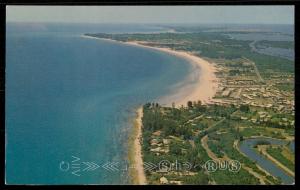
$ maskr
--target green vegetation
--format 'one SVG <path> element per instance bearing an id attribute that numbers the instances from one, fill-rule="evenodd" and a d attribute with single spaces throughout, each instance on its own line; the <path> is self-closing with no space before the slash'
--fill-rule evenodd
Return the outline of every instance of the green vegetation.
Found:
<path id="1" fill-rule="evenodd" d="M 158 168 L 150 172 L 146 171 L 147 178 L 151 184 L 155 184 L 159 183 L 159 179 L 163 176 L 170 181 L 179 181 L 183 184 L 205 184 L 209 183 L 224 184 L 259 184 L 259 180 L 246 170 L 242 168 L 237 173 L 226 170 L 219 170 L 212 173 L 208 172 L 204 172 L 203 167 L 195 167 L 198 166 L 203 166 L 207 161 L 211 159 L 207 152 L 201 143 L 201 139 L 208 134 L 208 139 L 207 143 L 208 147 L 218 158 L 222 159 L 226 157 L 233 160 L 237 160 L 241 163 L 267 179 L 266 183 L 273 184 L 280 183 L 277 179 L 268 177 L 268 175 L 257 167 L 256 163 L 251 160 L 239 152 L 234 142 L 241 140 L 245 137 L 251 137 L 246 134 L 249 128 L 241 129 L 239 128 L 241 121 L 231 116 L 239 112 L 247 114 L 254 108 L 250 106 L 237 107 L 233 105 L 201 105 L 201 103 L 188 103 L 187 107 L 177 108 L 163 107 L 155 103 L 148 103 L 143 106 L 144 114 L 142 119 L 143 125 L 143 149 L 144 161 L 153 163 L 159 166 L 160 160 L 167 160 L 172 163 L 179 162 L 189 162 L 193 167 L 188 171 L 177 170 L 175 171 L 160 171 Z M 262 127 L 256 127 L 267 135 L 272 134 L 266 126 Z M 257 145 L 266 145 L 270 142 L 264 141 L 259 141 Z"/>
<path id="2" fill-rule="evenodd" d="M 279 83 L 275 85 L 277 86 L 274 86 L 280 90 L 285 91 L 294 91 L 294 84 L 293 83 L 289 83 L 283 82 L 285 83 Z"/>
<path id="3" fill-rule="evenodd" d="M 212 175 L 215 180 L 217 184 L 232 185 L 250 185 L 257 184 L 259 183 L 258 179 L 255 178 L 250 175 L 249 174 L 246 170 L 242 169 L 237 173 L 231 172 L 230 172 L 226 170 L 217 170 L 216 172 L 212 173 Z"/>
<path id="4" fill-rule="evenodd" d="M 267 127 L 246 127 L 248 128 L 243 128 L 242 132 L 241 130 L 241 135 L 245 137 L 259 136 L 263 136 L 275 138 L 280 139 L 285 139 L 285 137 L 282 133 L 281 131 L 276 131 L 276 129 L 273 129 L 273 130 Z"/>
<path id="5" fill-rule="evenodd" d="M 252 50 L 251 46 L 254 42 L 230 39 L 227 34 L 222 28 L 216 29 L 196 27 L 173 27 L 176 33 L 128 34 L 86 34 L 95 37 L 106 38 L 124 42 L 133 41 L 149 46 L 169 48 L 174 50 L 187 51 L 214 63 L 218 71 L 215 73 L 220 83 L 211 105 L 202 105 L 200 101 L 196 102 L 188 101 L 186 107 L 176 108 L 175 104 L 170 107 L 163 107 L 156 103 L 148 103 L 143 106 L 144 115 L 142 119 L 143 126 L 142 133 L 142 140 L 143 160 L 158 165 L 163 160 L 167 160 L 172 163 L 177 162 L 188 162 L 193 166 L 189 171 L 179 170 L 163 171 L 160 167 L 150 171 L 145 171 L 147 179 L 150 184 L 261 184 L 282 184 L 281 180 L 266 173 L 253 161 L 240 152 L 238 145 L 240 141 L 260 136 L 292 141 L 295 135 L 294 94 L 294 61 L 289 60 L 269 55 L 260 54 Z M 232 160 L 238 160 L 242 165 L 241 169 L 235 173 L 224 170 L 219 170 L 211 173 L 200 167 L 213 158 Z M 284 150 L 269 148 L 268 153 L 291 169 L 293 165 L 294 154 Z M 280 41 L 269 41 L 263 40 L 255 42 L 257 48 L 262 47 L 294 48 L 294 42 Z M 260 141 L 255 145 L 272 146 L 266 141 Z M 249 31 L 237 31 L 231 33 L 249 33 Z"/>
<path id="6" fill-rule="evenodd" d="M 263 40 L 258 42 L 257 41 L 257 45 L 267 47 L 283 48 L 288 49 L 294 49 L 294 42 L 292 41 L 269 41 Z"/>
<path id="7" fill-rule="evenodd" d="M 291 171 L 295 171 L 295 164 L 290 160 L 285 157 L 282 153 L 283 152 L 282 148 L 278 147 L 268 147 L 266 150 L 268 154 L 269 154 L 273 157 L 278 161 L 284 165 L 284 166 L 288 167 Z"/>
<path id="8" fill-rule="evenodd" d="M 151 45 L 155 46 L 166 47 L 173 49 L 178 50 L 190 51 L 199 56 L 217 59 L 225 59 L 230 60 L 245 57 L 255 62 L 259 70 L 263 73 L 273 71 L 285 72 L 294 73 L 294 65 L 293 61 L 267 55 L 264 55 L 251 51 L 249 44 L 252 41 L 244 41 L 231 39 L 222 32 L 195 32 L 193 33 L 173 33 L 139 34 L 107 34 L 103 33 L 93 34 L 86 34 L 86 35 L 103 38 L 107 38 L 125 42 L 128 41 L 140 41 L 147 42 L 147 45 Z M 287 44 L 272 42 L 268 42 L 268 44 L 280 46 L 282 44 L 281 46 L 287 46 Z M 266 41 L 263 41 L 263 44 L 266 44 Z"/>

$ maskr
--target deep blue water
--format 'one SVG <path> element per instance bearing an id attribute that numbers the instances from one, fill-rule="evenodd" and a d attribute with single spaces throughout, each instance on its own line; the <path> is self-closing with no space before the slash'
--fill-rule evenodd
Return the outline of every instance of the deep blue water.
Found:
<path id="1" fill-rule="evenodd" d="M 110 28 L 106 25 L 90 27 L 75 25 L 30 25 L 7 25 L 6 50 L 6 161 L 6 183 L 12 184 L 128 184 L 127 157 L 127 142 L 136 108 L 146 102 L 156 100 L 160 97 L 169 93 L 171 89 L 167 87 L 182 81 L 190 71 L 190 66 L 185 60 L 158 51 L 130 46 L 112 42 L 82 38 L 80 34 L 87 32 L 115 32 L 154 31 L 154 29 L 145 28 L 119 27 L 115 26 Z M 107 162 L 115 162 L 116 171 L 109 171 L 101 166 Z M 92 162 L 100 167 L 87 167 Z"/>

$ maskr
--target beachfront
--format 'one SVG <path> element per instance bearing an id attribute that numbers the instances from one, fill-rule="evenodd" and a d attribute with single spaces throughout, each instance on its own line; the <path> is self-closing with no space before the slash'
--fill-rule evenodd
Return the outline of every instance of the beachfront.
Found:
<path id="1" fill-rule="evenodd" d="M 131 41 L 133 42 L 124 42 L 127 44 L 134 45 L 140 47 L 149 48 L 161 51 L 170 54 L 180 57 L 187 60 L 193 66 L 193 71 L 187 77 L 185 81 L 183 81 L 179 88 L 175 89 L 173 93 L 161 98 L 158 102 L 164 105 L 171 106 L 172 103 L 175 103 L 176 107 L 185 106 L 188 101 L 200 101 L 205 104 L 206 103 L 211 103 L 211 101 L 216 92 L 218 86 L 217 83 L 217 79 L 215 74 L 216 70 L 213 64 L 203 59 L 188 52 L 172 50 L 168 48 L 155 47 L 151 46 L 147 46 L 145 42 Z"/>
<path id="2" fill-rule="evenodd" d="M 175 90 L 169 95 L 160 98 L 159 103 L 169 106 L 173 103 L 175 103 L 176 107 L 185 106 L 188 101 L 200 101 L 205 104 L 206 103 L 210 103 L 217 90 L 218 85 L 216 75 L 215 76 L 216 69 L 213 64 L 203 59 L 188 52 L 172 50 L 168 48 L 155 47 L 147 45 L 146 42 L 140 41 L 136 41 L 122 42 L 114 40 L 103 38 L 99 38 L 90 36 L 82 35 L 81 37 L 93 39 L 103 40 L 125 44 L 139 47 L 144 48 L 148 48 L 160 51 L 176 56 L 180 57 L 187 60 L 191 65 L 193 69 L 191 73 L 187 76 L 185 80 L 181 82 Z M 141 106 L 137 111 L 137 115 L 135 125 L 136 129 L 133 145 L 132 157 L 131 164 L 135 166 L 132 176 L 137 178 L 133 180 L 138 184 L 143 185 L 147 184 L 143 166 L 142 149 L 141 141 L 142 135 L 142 123 L 143 111 Z"/>
<path id="3" fill-rule="evenodd" d="M 192 63 L 193 70 L 182 85 L 174 91 L 174 93 L 160 99 L 160 103 L 162 103 L 169 106 L 173 103 L 175 103 L 176 107 L 185 106 L 188 101 L 200 101 L 204 103 L 210 103 L 212 99 L 216 92 L 217 86 L 217 79 L 215 75 L 216 68 L 212 64 L 205 60 L 199 57 L 193 55 L 187 52 L 177 51 L 172 50 L 167 48 L 162 48 L 144 45 L 144 42 L 124 42 L 127 44 L 146 48 L 150 48 L 165 52 L 188 60 L 191 65 Z M 134 159 L 134 164 L 136 167 L 136 176 L 138 184 L 142 185 L 146 184 L 146 179 L 143 166 L 143 161 L 141 151 L 142 147 L 140 139 L 142 134 L 142 117 L 143 111 L 140 107 L 137 112 L 137 133 L 135 139 L 134 148 L 135 152 Z"/>
<path id="4" fill-rule="evenodd" d="M 135 41 L 123 42 L 110 39 L 93 37 L 92 36 L 82 35 L 83 38 L 97 39 L 126 44 L 144 48 L 148 48 L 153 49 L 186 59 L 192 66 L 193 70 L 186 78 L 184 82 L 183 80 L 174 91 L 170 94 L 165 97 L 161 97 L 158 102 L 164 105 L 171 106 L 172 103 L 175 103 L 176 107 L 180 107 L 181 105 L 185 106 L 188 101 L 200 101 L 205 104 L 206 103 L 211 103 L 214 96 L 217 90 L 218 85 L 218 81 L 216 75 L 215 76 L 216 69 L 213 63 L 211 63 L 204 59 L 194 55 L 188 52 L 171 50 L 172 49 L 166 48 L 156 47 L 147 45 L 147 42 L 139 41 Z"/>

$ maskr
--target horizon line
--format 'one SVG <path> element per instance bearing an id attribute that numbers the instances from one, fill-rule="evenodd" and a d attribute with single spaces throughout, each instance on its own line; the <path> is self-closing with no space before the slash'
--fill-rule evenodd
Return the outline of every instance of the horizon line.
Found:
<path id="1" fill-rule="evenodd" d="M 157 25 L 161 24 L 168 25 L 174 25 L 178 24 L 183 25 L 210 25 L 214 24 L 221 25 L 295 25 L 295 23 L 229 23 L 231 22 L 225 23 L 199 23 L 195 22 L 185 23 L 180 22 L 176 23 L 177 22 L 168 23 L 150 22 L 73 22 L 55 21 L 10 21 L 6 20 L 6 24 L 11 23 L 18 23 L 43 24 L 113 24 L 147 24 L 151 25 L 155 24 Z"/>

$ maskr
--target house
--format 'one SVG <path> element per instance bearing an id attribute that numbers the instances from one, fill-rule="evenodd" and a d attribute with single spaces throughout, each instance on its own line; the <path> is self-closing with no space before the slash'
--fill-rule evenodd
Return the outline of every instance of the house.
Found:
<path id="1" fill-rule="evenodd" d="M 223 91 L 221 95 L 224 97 L 228 97 L 230 95 L 231 91 L 231 89 L 226 89 L 228 90 Z"/>
<path id="2" fill-rule="evenodd" d="M 160 183 L 163 184 L 168 184 L 168 182 L 167 178 L 163 176 L 163 177 L 160 178 Z"/>
<path id="3" fill-rule="evenodd" d="M 170 139 L 163 139 L 163 143 L 164 145 L 168 145 L 170 143 Z"/>
<path id="4" fill-rule="evenodd" d="M 251 120 L 252 123 L 256 123 L 257 121 L 257 119 L 253 118 Z"/>
<path id="5" fill-rule="evenodd" d="M 151 143 L 151 146 L 156 145 L 159 143 L 158 139 L 152 139 L 150 143 Z"/>
<path id="6" fill-rule="evenodd" d="M 161 152 L 162 150 L 162 148 L 161 147 L 157 147 L 157 148 L 150 149 L 151 152 Z"/>
<path id="7" fill-rule="evenodd" d="M 182 185 L 182 181 L 170 181 L 170 184 Z"/>
<path id="8" fill-rule="evenodd" d="M 162 132 L 158 130 L 158 131 L 152 133 L 152 135 L 159 136 L 160 136 L 161 133 Z"/>
<path id="9" fill-rule="evenodd" d="M 274 105 L 272 104 L 268 104 L 264 107 L 269 108 L 270 108 Z"/>
<path id="10" fill-rule="evenodd" d="M 284 107 L 285 106 L 280 105 L 277 110 L 280 111 L 282 111 Z"/>

